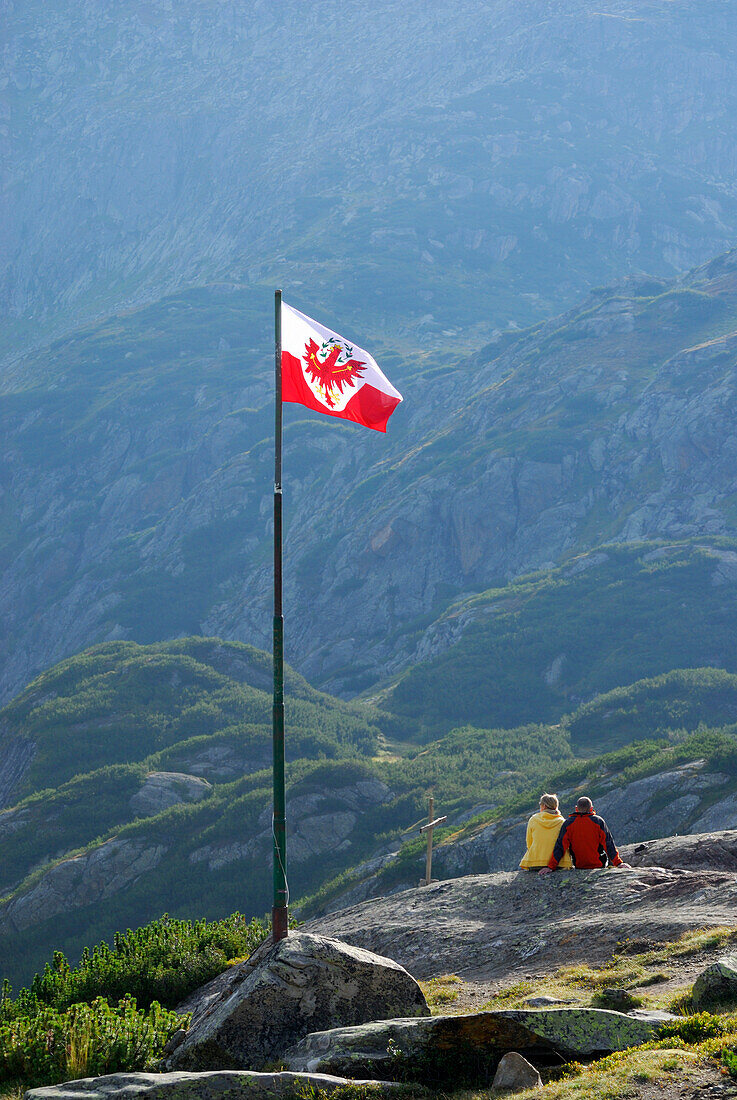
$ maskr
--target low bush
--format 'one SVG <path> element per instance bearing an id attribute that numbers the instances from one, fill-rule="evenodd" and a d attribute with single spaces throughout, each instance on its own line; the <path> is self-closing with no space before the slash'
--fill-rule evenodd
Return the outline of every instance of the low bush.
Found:
<path id="1" fill-rule="evenodd" d="M 156 1002 L 172 1008 L 198 987 L 226 969 L 230 959 L 250 955 L 269 933 L 265 922 L 235 914 L 214 922 L 177 920 L 165 916 L 137 930 L 116 934 L 112 948 L 106 943 L 99 944 L 91 952 L 85 948 L 78 966 L 71 968 L 63 953 L 56 952 L 41 974 L 36 975 L 29 988 L 22 989 L 14 1000 L 9 985 L 5 983 L 0 1000 L 0 1024 L 23 1018 L 31 1019 L 49 1007 L 61 1012 L 73 1005 L 102 998 L 114 1003 L 128 996 L 146 1008 Z"/>
<path id="2" fill-rule="evenodd" d="M 166 1040 L 187 1020 L 153 1002 L 146 1012 L 138 1011 L 135 999 L 125 997 L 114 1007 L 103 998 L 97 998 L 90 1004 L 76 1004 L 61 1012 L 49 1007 L 39 1009 L 32 1017 L 22 1017 L 0 1024 L 0 1082 L 20 1079 L 29 1086 L 51 1084 L 76 1078 L 101 1075 L 121 1071 L 142 1070 L 153 1065 L 161 1056 Z"/>

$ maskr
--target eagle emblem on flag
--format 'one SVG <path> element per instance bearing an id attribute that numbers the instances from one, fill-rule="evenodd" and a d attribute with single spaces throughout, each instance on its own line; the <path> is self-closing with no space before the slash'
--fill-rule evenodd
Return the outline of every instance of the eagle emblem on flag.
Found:
<path id="1" fill-rule="evenodd" d="M 338 399 L 342 396 L 345 390 L 355 388 L 355 382 L 362 377 L 366 368 L 366 363 L 353 358 L 353 346 L 344 345 L 332 336 L 324 341 L 319 346 L 313 338 L 306 344 L 303 359 L 305 369 L 313 384 L 319 389 L 322 399 L 329 408 L 334 408 Z"/>
<path id="2" fill-rule="evenodd" d="M 278 321 L 282 402 L 296 403 L 323 414 L 355 422 L 376 431 L 385 432 L 388 419 L 403 398 L 384 375 L 372 355 L 345 337 L 333 331 L 282 301 Z"/>

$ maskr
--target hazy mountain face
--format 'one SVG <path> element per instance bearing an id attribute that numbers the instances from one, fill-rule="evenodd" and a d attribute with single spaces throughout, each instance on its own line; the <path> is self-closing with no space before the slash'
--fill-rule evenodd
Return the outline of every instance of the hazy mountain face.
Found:
<path id="1" fill-rule="evenodd" d="M 399 7 L 384 0 L 296 3 L 119 0 L 115 5 L 4 0 L 6 38 L 1 65 L 4 156 L 0 302 L 9 324 L 6 348 L 37 341 L 42 332 L 181 285 L 222 278 L 302 284 L 305 297 L 392 331 L 415 330 L 438 336 L 474 326 L 475 336 L 557 311 L 582 289 L 633 269 L 667 273 L 701 262 L 733 242 L 737 228 L 737 82 L 734 78 L 737 28 L 728 0 L 605 0 L 594 7 L 586 0 L 447 0 Z"/>
<path id="2" fill-rule="evenodd" d="M 285 410 L 285 601 L 288 659 L 315 681 L 350 694 L 455 642 L 454 621 L 431 625 L 458 594 L 478 592 L 532 569 L 544 569 L 604 542 L 735 535 L 737 256 L 733 252 L 676 283 L 635 280 L 592 296 L 571 311 L 514 339 L 501 339 L 470 360 L 418 357 L 409 364 L 387 350 L 380 360 L 405 396 L 385 436 L 290 406 Z M 0 655 L 5 698 L 25 685 L 34 673 L 96 641 L 118 638 L 147 642 L 194 632 L 270 645 L 272 587 L 270 529 L 273 465 L 271 364 L 253 350 L 260 297 L 256 292 L 204 290 L 170 298 L 53 345 L 23 364 L 26 386 L 2 397 L 2 583 L 0 587 Z"/>
<path id="3" fill-rule="evenodd" d="M 3 374 L 0 647 L 5 698 L 54 661 L 104 638 L 155 640 L 198 631 L 268 645 L 270 628 L 271 296 L 263 286 L 283 280 L 287 299 L 370 346 L 406 397 L 385 439 L 288 411 L 285 442 L 288 656 L 303 672 L 339 691 L 355 691 L 420 656 L 423 633 L 452 598 L 554 563 L 604 540 L 730 534 L 734 531 L 734 381 L 735 277 L 731 258 L 678 283 L 638 281 L 595 295 L 561 318 L 462 362 L 462 353 L 498 327 L 550 312 L 586 284 L 635 267 L 664 272 L 711 255 L 736 235 L 735 22 L 726 3 L 662 2 L 456 2 L 398 8 L 391 4 L 141 4 L 126 0 L 116 5 L 4 4 L 9 33 L 3 58 L 7 120 L 1 292 L 11 347 L 43 340 L 45 331 L 103 310 L 112 318 L 14 362 Z M 232 284 L 161 297 L 164 288 L 218 278 Z M 154 303 L 127 315 L 110 309 L 149 296 Z"/>

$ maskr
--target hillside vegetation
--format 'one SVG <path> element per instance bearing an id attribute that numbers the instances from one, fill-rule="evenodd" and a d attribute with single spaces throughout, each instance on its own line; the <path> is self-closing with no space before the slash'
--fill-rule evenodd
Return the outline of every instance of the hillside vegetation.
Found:
<path id="1" fill-rule="evenodd" d="M 53 944 L 74 958 L 93 940 L 109 937 L 117 926 L 136 926 L 167 911 L 178 918 L 217 918 L 234 909 L 259 915 L 269 908 L 271 852 L 270 698 L 261 686 L 270 679 L 269 657 L 239 644 L 196 638 L 161 644 L 106 643 L 45 673 L 2 713 L 5 745 L 23 742 L 31 751 L 26 773 L 17 780 L 18 801 L 0 813 L 0 937 L 4 971 L 14 982 L 27 980 Z M 449 819 L 447 836 L 463 841 L 464 820 L 483 811 L 494 821 L 535 805 L 540 785 L 597 785 L 600 772 L 616 784 L 631 781 L 634 766 L 658 770 L 697 751 L 732 770 L 731 733 L 707 734 L 715 741 L 689 742 L 687 731 L 722 726 L 733 716 L 737 678 L 721 669 L 675 671 L 602 695 L 549 723 L 528 723 L 512 727 L 463 724 L 428 743 L 417 742 L 415 721 L 364 702 L 345 703 L 315 691 L 291 670 L 287 678 L 289 877 L 292 898 L 313 896 L 308 911 L 337 898 L 344 889 L 386 864 L 386 883 L 414 875 L 423 842 L 416 829 L 426 815 L 429 790 Z M 651 737 L 611 758 L 578 759 L 628 742 Z M 456 706 L 466 706 L 466 686 L 459 674 Z M 133 762 L 109 762 L 127 754 Z"/>
<path id="2" fill-rule="evenodd" d="M 164 917 L 134 931 L 116 932 L 111 943 L 103 942 L 83 951 L 80 964 L 72 969 L 62 952 L 54 951 L 52 960 L 14 997 L 9 983 L 5 980 L 0 998 L 0 1095 L 4 1084 L 45 1085 L 80 1077 L 153 1068 L 165 1044 L 176 1029 L 188 1023 L 188 1017 L 173 1012 L 180 1000 L 224 970 L 233 959 L 250 955 L 267 935 L 266 925 L 237 914 L 214 923 L 179 921 Z"/>
<path id="3" fill-rule="evenodd" d="M 223 747 L 235 739 L 243 771 L 255 771 L 271 763 L 272 672 L 270 656 L 249 646 L 204 639 L 189 639 L 143 647 L 131 642 L 106 643 L 58 665 L 42 675 L 2 710 L 4 740 L 20 737 L 34 745 L 34 757 L 14 796 L 56 786 L 83 772 L 114 764 L 129 764 L 160 754 L 161 763 L 173 761 L 175 746 L 217 733 Z M 372 755 L 376 750 L 382 717 L 375 709 L 350 704 L 316 691 L 289 668 L 285 677 L 290 722 L 289 759 Z M 401 731 L 401 723 L 385 714 L 384 733 Z"/>
<path id="4" fill-rule="evenodd" d="M 733 569 L 737 578 L 737 540 L 703 538 L 672 543 L 608 544 L 552 570 L 534 574 L 452 604 L 425 633 L 424 650 L 438 653 L 412 666 L 390 689 L 366 694 L 391 711 L 420 721 L 429 736 L 450 723 L 511 726 L 532 720 L 555 721 L 578 704 L 623 685 L 678 669 L 711 667 L 737 673 L 737 586 L 730 582 Z M 702 718 L 719 725 L 737 718 L 737 702 L 731 677 L 722 677 L 724 695 L 720 702 L 716 674 L 708 682 L 708 703 L 701 713 L 698 683 L 678 682 L 692 701 L 684 710 L 655 714 L 633 705 L 630 726 L 615 733 L 615 720 L 601 715 L 617 702 L 596 700 L 571 729 L 576 745 L 581 751 L 612 748 L 617 736 L 624 742 L 668 728 L 694 728 Z M 667 696 L 670 680 L 661 688 Z"/>

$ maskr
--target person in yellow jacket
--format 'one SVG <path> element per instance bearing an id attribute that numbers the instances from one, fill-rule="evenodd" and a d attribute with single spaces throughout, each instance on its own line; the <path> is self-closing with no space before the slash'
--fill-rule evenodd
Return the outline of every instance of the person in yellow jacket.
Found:
<path id="1" fill-rule="evenodd" d="M 533 815 L 528 821 L 526 837 L 527 849 L 520 862 L 520 869 L 536 870 L 547 866 L 550 859 L 564 819 L 559 810 L 559 800 L 556 794 L 542 794 L 540 801 L 540 812 Z M 566 851 L 559 865 L 561 869 L 573 867 L 570 852 Z"/>

